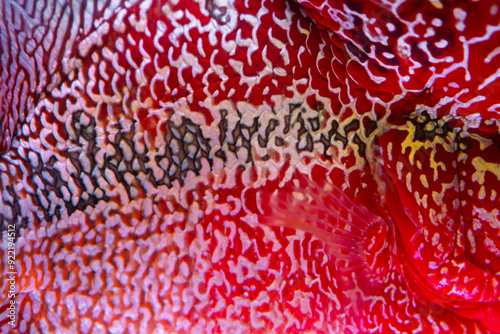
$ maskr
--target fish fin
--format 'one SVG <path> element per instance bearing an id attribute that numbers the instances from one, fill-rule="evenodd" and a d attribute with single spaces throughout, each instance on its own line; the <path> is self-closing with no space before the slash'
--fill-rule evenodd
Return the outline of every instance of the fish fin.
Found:
<path id="1" fill-rule="evenodd" d="M 394 238 L 391 233 L 391 228 L 382 218 L 375 215 L 362 206 L 353 202 L 341 189 L 330 183 L 320 184 L 307 180 L 296 180 L 292 185 L 276 191 L 267 197 L 261 196 L 261 206 L 264 213 L 260 221 L 266 225 L 286 227 L 305 231 L 310 233 L 325 243 L 327 252 L 337 263 L 338 270 L 342 272 L 344 277 L 351 277 L 354 272 L 358 285 L 366 292 L 372 291 L 386 281 L 392 264 L 391 252 Z"/>

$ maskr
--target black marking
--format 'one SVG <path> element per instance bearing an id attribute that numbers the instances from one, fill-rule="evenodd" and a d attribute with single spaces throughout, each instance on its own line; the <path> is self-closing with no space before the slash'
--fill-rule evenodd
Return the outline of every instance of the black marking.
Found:
<path id="1" fill-rule="evenodd" d="M 101 161 L 97 159 L 103 148 L 98 146 L 97 129 L 97 119 L 81 111 L 74 112 L 66 125 L 72 149 L 65 152 L 64 162 L 69 168 L 69 180 L 65 182 L 57 156 L 52 156 L 44 165 L 41 153 L 30 151 L 29 158 L 16 157 L 28 172 L 29 195 L 33 204 L 36 208 L 33 213 L 35 219 L 43 219 L 50 222 L 54 217 L 60 219 L 75 212 L 95 208 L 100 201 L 111 201 L 104 182 L 111 183 L 110 177 L 123 187 L 129 200 L 132 200 L 136 192 L 147 193 L 147 182 L 155 187 L 164 186 L 171 188 L 176 180 L 182 187 L 189 173 L 199 175 L 202 167 L 208 163 L 210 169 L 213 165 L 213 159 L 221 159 L 225 164 L 231 155 L 247 157 L 245 163 L 254 163 L 255 153 L 252 143 L 258 145 L 263 149 L 271 149 L 270 144 L 274 136 L 274 146 L 282 147 L 287 145 L 286 136 L 294 129 L 297 140 L 296 147 L 298 153 L 312 152 L 317 142 L 323 148 L 323 155 L 329 159 L 328 151 L 333 145 L 332 140 L 342 142 L 344 150 L 351 141 L 361 156 L 365 155 L 366 145 L 361 138 L 360 131 L 373 136 L 376 123 L 363 122 L 369 126 L 362 128 L 359 120 L 355 119 L 351 121 L 340 130 L 339 122 L 333 118 L 325 127 L 320 122 L 320 113 L 329 111 L 317 110 L 318 116 L 304 118 L 308 107 L 298 103 L 288 105 L 288 110 L 283 119 L 273 118 L 267 121 L 255 116 L 249 125 L 243 122 L 241 112 L 236 110 L 240 118 L 232 128 L 228 120 L 229 112 L 221 109 L 217 137 L 221 147 L 213 151 L 214 143 L 203 135 L 202 127 L 185 117 L 181 117 L 179 122 L 175 123 L 171 120 L 164 120 L 164 131 L 157 135 L 163 137 L 165 144 L 152 154 L 147 145 L 136 142 L 135 135 L 137 124 L 133 123 L 130 129 L 124 129 L 120 124 L 115 125 L 116 133 L 106 134 L 105 143 L 113 149 L 104 155 Z M 13 187 L 7 185 L 6 190 L 9 196 L 4 202 L 12 211 L 14 218 L 10 219 L 0 214 L 1 230 L 5 228 L 7 223 L 14 223 L 18 226 L 28 226 L 27 215 L 21 212 L 20 200 Z M 259 158 L 263 161 L 269 161 L 273 155 L 268 151 Z M 63 201 L 58 203 L 53 201 L 55 197 Z M 424 125 L 416 124 L 423 129 Z"/>
<path id="2" fill-rule="evenodd" d="M 377 128 L 377 122 L 373 120 L 369 119 L 366 121 L 365 122 L 365 137 L 368 138 Z"/>
<path id="3" fill-rule="evenodd" d="M 423 112 L 413 117 L 409 117 L 408 119 L 415 127 L 415 131 L 414 140 L 423 142 L 426 141 L 432 141 L 437 136 L 443 138 L 445 138 L 449 133 L 453 133 L 454 129 L 448 122 L 444 122 L 440 125 L 441 119 L 437 118 L 432 118 L 425 109 Z"/>
<path id="4" fill-rule="evenodd" d="M 262 137 L 260 134 L 258 137 L 258 141 L 260 146 L 263 148 L 267 147 L 267 145 L 269 141 L 270 134 L 274 131 L 279 124 L 279 120 L 275 119 L 271 119 L 269 122 L 268 126 L 266 128 L 265 133 L 265 137 Z"/>
<path id="5" fill-rule="evenodd" d="M 358 135 L 357 132 L 354 136 L 353 141 L 358 147 L 358 151 L 361 156 L 365 156 L 366 150 L 366 145 L 361 139 Z"/>

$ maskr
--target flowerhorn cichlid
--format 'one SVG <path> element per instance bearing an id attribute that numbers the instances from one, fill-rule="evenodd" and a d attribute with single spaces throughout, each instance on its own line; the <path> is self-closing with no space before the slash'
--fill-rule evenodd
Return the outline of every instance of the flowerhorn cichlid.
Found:
<path id="1" fill-rule="evenodd" d="M 8 333 L 500 333 L 500 5 L 494 1 L 368 1 L 204 0 L 140 1 L 0 0 L 0 275 L 0 329 Z"/>

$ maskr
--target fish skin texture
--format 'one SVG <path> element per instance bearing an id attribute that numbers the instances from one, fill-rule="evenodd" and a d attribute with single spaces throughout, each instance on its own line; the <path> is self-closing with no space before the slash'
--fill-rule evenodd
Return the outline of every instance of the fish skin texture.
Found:
<path id="1" fill-rule="evenodd" d="M 8 225 L 16 226 L 17 326 L 7 324 L 7 250 L 1 241 L 0 326 L 5 333 L 386 333 L 500 333 L 500 125 L 498 79 L 500 75 L 500 7 L 491 1 L 456 3 L 449 1 L 286 1 L 282 0 L 214 1 L 43 1 L 0 1 L 0 152 L 0 231 L 4 240 Z"/>

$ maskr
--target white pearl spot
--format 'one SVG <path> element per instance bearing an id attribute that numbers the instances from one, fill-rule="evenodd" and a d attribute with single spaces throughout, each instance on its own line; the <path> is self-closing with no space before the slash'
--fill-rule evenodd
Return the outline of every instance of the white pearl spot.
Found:
<path id="1" fill-rule="evenodd" d="M 499 9 L 498 5 L 495 4 L 490 7 L 490 15 L 492 16 L 496 16 L 498 14 L 499 10 Z"/>
<path id="2" fill-rule="evenodd" d="M 391 54 L 393 53 L 383 52 L 382 54 L 385 58 L 390 59 L 396 58 L 395 57 L 395 55 Z"/>
<path id="3" fill-rule="evenodd" d="M 441 40 L 435 43 L 436 47 L 441 48 L 441 49 L 446 47 L 448 46 L 448 42 L 446 40 L 442 39 Z"/>
<path id="4" fill-rule="evenodd" d="M 435 35 L 435 32 L 433 28 L 429 27 L 428 27 L 424 36 L 426 38 L 430 37 Z"/>
<path id="5" fill-rule="evenodd" d="M 455 8 L 453 11 L 453 13 L 457 21 L 455 25 L 456 29 L 459 31 L 463 31 L 465 30 L 465 26 L 464 22 L 467 16 L 467 12 L 460 8 Z"/>
<path id="6" fill-rule="evenodd" d="M 431 22 L 432 25 L 436 27 L 441 27 L 443 23 L 441 19 L 437 18 L 434 18 Z"/>

